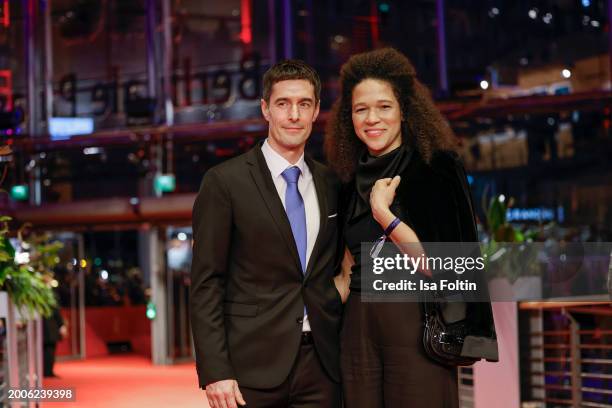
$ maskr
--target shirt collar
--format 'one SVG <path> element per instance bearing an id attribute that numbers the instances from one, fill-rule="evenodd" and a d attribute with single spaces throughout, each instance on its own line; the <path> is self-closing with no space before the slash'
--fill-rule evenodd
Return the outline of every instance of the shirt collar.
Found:
<path id="1" fill-rule="evenodd" d="M 262 145 L 261 150 L 273 178 L 279 177 L 283 171 L 292 166 L 296 166 L 300 169 L 302 177 L 306 178 L 310 176 L 310 173 L 308 167 L 305 162 L 304 154 L 301 155 L 298 161 L 294 164 L 290 163 L 270 146 L 267 138 Z"/>

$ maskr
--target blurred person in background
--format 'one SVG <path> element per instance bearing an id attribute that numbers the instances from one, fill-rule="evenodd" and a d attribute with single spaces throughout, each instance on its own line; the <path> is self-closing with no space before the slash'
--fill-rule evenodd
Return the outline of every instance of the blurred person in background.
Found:
<path id="1" fill-rule="evenodd" d="M 68 329 L 61 315 L 59 301 L 54 308 L 50 317 L 43 318 L 43 373 L 44 377 L 56 377 L 54 371 L 55 355 L 58 342 L 68 336 Z M 53 278 L 49 275 L 45 275 L 45 279 L 49 285 Z"/>

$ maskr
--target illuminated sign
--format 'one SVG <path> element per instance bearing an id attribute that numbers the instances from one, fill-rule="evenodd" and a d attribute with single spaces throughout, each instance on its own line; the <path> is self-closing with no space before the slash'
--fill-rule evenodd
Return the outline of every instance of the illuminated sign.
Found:
<path id="1" fill-rule="evenodd" d="M 154 187 L 156 191 L 163 192 L 171 192 L 175 190 L 176 186 L 175 176 L 172 174 L 160 174 L 155 177 L 154 182 Z"/>
<path id="2" fill-rule="evenodd" d="M 559 222 L 564 222 L 564 210 L 562 206 L 560 206 L 556 209 L 548 207 L 536 208 L 511 208 L 507 209 L 506 216 L 508 222 L 533 221 L 537 221 L 539 222 L 556 220 Z"/>
<path id="3" fill-rule="evenodd" d="M 67 139 L 74 135 L 91 134 L 94 130 L 94 123 L 93 118 L 79 118 L 58 117 L 49 119 L 49 128 L 48 130 L 52 140 L 58 140 Z"/>
<path id="4" fill-rule="evenodd" d="M 0 70 L 0 111 L 11 111 L 13 108 L 12 77 L 12 72 L 9 70 Z"/>
<path id="5" fill-rule="evenodd" d="M 156 317 L 157 313 L 156 309 L 156 305 L 152 302 L 150 300 L 147 304 L 146 309 L 146 317 L 150 320 L 154 320 Z"/>
<path id="6" fill-rule="evenodd" d="M 16 185 L 11 188 L 10 196 L 15 200 L 18 201 L 24 201 L 28 200 L 29 194 L 29 189 L 27 185 Z"/>
<path id="7" fill-rule="evenodd" d="M 0 0 L 0 22 L 4 27 L 8 27 L 10 24 L 10 17 L 9 0 Z"/>

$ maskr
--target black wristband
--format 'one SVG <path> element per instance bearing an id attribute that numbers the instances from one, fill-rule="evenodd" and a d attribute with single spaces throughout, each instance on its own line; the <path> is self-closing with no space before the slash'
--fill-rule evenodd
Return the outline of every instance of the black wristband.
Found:
<path id="1" fill-rule="evenodd" d="M 385 230 L 384 232 L 385 236 L 389 237 L 392 232 L 401 222 L 401 221 L 397 216 L 389 225 Z"/>

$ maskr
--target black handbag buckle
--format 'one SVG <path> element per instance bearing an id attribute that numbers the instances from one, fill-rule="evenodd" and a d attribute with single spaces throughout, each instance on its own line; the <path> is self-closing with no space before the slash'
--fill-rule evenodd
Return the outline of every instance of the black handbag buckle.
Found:
<path id="1" fill-rule="evenodd" d="M 463 344 L 463 338 L 459 336 L 454 335 L 450 333 L 444 332 L 440 332 L 439 335 L 439 342 L 442 344 L 448 344 L 452 345 Z"/>

